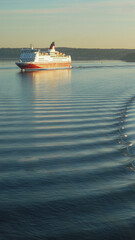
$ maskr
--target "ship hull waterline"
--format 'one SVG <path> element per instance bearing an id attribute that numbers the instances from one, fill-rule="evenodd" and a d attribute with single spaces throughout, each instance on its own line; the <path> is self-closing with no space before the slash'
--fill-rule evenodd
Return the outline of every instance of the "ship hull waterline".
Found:
<path id="1" fill-rule="evenodd" d="M 32 62 L 34 63 L 28 62 L 26 63 L 16 62 L 16 64 L 22 71 L 35 70 L 49 70 L 64 69 L 71 69 L 72 67 L 70 62 L 68 63 L 36 63 Z"/>

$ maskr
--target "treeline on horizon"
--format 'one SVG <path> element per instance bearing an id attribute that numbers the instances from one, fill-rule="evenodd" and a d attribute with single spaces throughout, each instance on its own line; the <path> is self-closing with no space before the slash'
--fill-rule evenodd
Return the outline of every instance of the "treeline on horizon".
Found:
<path id="1" fill-rule="evenodd" d="M 135 62 L 135 49 L 99 49 L 73 48 L 68 48 L 62 47 L 64 48 L 57 48 L 58 51 L 66 53 L 67 55 L 71 55 L 73 61 L 74 60 L 119 60 L 130 61 Z M 0 48 L 0 58 L 1 60 L 8 59 L 19 59 L 22 48 Z M 40 49 L 46 51 L 49 49 Z"/>

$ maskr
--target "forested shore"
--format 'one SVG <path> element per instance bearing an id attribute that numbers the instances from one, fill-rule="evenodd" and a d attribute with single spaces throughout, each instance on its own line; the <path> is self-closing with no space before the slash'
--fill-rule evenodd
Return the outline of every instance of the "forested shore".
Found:
<path id="1" fill-rule="evenodd" d="M 119 60 L 130 61 L 134 62 L 135 60 L 135 49 L 99 49 L 73 48 L 66 48 L 62 47 L 64 48 L 57 48 L 58 51 L 66 53 L 67 55 L 71 55 L 73 61 L 74 60 Z M 0 48 L 0 58 L 1 60 L 12 59 L 18 59 L 20 55 L 22 48 Z M 48 49 L 41 49 L 46 51 Z"/>

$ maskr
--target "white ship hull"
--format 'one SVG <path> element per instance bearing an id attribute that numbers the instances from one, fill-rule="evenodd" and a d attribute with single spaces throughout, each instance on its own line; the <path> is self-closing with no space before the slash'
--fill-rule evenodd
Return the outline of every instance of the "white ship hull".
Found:
<path id="1" fill-rule="evenodd" d="M 37 63 L 33 62 L 24 62 L 26 63 L 20 62 L 16 62 L 16 65 L 23 70 L 37 70 L 44 69 L 42 70 L 61 69 L 70 69 L 72 68 L 71 63 L 52 63 L 54 62 L 50 63 L 43 63 L 35 62 Z"/>

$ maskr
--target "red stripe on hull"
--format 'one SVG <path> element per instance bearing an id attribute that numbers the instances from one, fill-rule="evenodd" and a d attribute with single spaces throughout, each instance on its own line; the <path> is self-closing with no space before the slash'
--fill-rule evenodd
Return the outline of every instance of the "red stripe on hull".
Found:
<path id="1" fill-rule="evenodd" d="M 35 63 L 37 64 L 31 63 L 16 63 L 18 67 L 20 67 L 22 69 L 50 69 L 65 68 L 71 68 L 71 64 L 70 62 L 68 63 L 45 63 L 47 64 L 41 63 Z"/>

